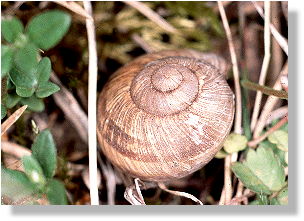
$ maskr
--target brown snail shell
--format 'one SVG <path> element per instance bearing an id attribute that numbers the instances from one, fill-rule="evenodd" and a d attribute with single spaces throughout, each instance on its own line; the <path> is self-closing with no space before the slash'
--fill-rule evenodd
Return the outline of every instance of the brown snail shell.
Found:
<path id="1" fill-rule="evenodd" d="M 186 176 L 201 168 L 210 161 L 221 148 L 225 138 L 229 133 L 232 125 L 234 114 L 234 95 L 226 81 L 223 73 L 227 71 L 227 65 L 223 59 L 213 54 L 205 54 L 192 50 L 172 50 L 148 54 L 138 58 L 119 69 L 110 79 L 101 92 L 98 103 L 98 127 L 97 132 L 100 145 L 107 158 L 116 166 L 131 176 L 150 181 L 165 181 Z"/>

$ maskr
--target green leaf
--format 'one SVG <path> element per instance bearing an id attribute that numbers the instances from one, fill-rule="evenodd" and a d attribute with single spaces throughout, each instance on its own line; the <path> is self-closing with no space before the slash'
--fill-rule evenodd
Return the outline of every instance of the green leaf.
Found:
<path id="1" fill-rule="evenodd" d="M 40 84 L 39 85 L 39 86 L 37 90 L 36 91 L 36 95 L 38 98 L 42 98 L 47 97 L 56 92 L 60 90 L 59 86 L 56 85 L 56 84 L 49 82 L 44 82 Z"/>
<path id="2" fill-rule="evenodd" d="M 264 194 L 257 194 L 257 198 L 259 201 L 260 202 L 259 205 L 268 205 L 269 203 L 268 196 Z"/>
<path id="3" fill-rule="evenodd" d="M 273 153 L 272 149 L 263 147 L 259 147 L 256 151 L 249 149 L 246 160 L 242 165 L 249 171 L 251 172 L 251 176 L 249 178 L 248 175 L 241 174 L 236 172 L 236 174 L 244 184 L 246 186 L 252 180 L 258 180 L 271 191 L 279 191 L 283 186 L 285 182 L 285 178 L 284 169 L 281 164 L 278 158 Z M 257 189 L 254 185 L 250 185 L 249 189 L 251 189 L 257 193 L 262 192 L 269 194 L 269 191 L 264 191 Z M 245 177 L 250 179 L 248 180 L 244 180 L 244 176 Z"/>
<path id="4" fill-rule="evenodd" d="M 48 81 L 50 77 L 51 71 L 51 62 L 49 58 L 47 57 L 45 57 L 41 59 L 38 65 L 37 70 L 38 83 L 40 84 Z"/>
<path id="5" fill-rule="evenodd" d="M 21 97 L 14 93 L 12 94 L 7 94 L 5 101 L 6 107 L 10 109 L 11 107 L 12 109 L 15 105 L 19 104 L 18 103 L 21 99 Z"/>
<path id="6" fill-rule="evenodd" d="M 15 17 L 13 17 L 11 18 L 2 20 L 1 25 L 1 29 L 2 35 L 6 41 L 7 41 L 10 43 L 14 43 L 18 35 L 22 33 L 24 28 L 23 25 L 19 19 Z"/>
<path id="7" fill-rule="evenodd" d="M 28 34 L 31 40 L 41 49 L 46 50 L 53 47 L 61 40 L 68 30 L 71 22 L 71 18 L 70 15 L 62 11 L 56 10 L 52 10 L 38 15 L 33 18 L 28 24 L 26 30 L 26 34 Z"/>
<path id="8" fill-rule="evenodd" d="M 286 162 L 285 161 L 285 153 L 288 153 L 283 151 L 278 148 L 277 147 L 276 145 L 272 143 L 267 140 L 262 141 L 259 145 L 259 147 L 271 148 L 276 157 L 278 157 L 280 159 L 281 165 L 285 167 L 286 166 L 287 166 Z"/>
<path id="9" fill-rule="evenodd" d="M 267 148 L 261 147 L 260 147 L 255 151 L 251 149 L 248 152 L 246 160 L 244 163 L 247 166 L 253 171 L 258 178 L 262 180 L 264 184 L 268 186 L 270 190 L 275 191 L 277 191 L 281 189 L 285 182 L 285 178 L 284 169 L 281 164 L 278 158 L 274 154 L 272 150 Z"/>
<path id="10" fill-rule="evenodd" d="M 37 60 L 38 52 L 36 47 L 32 44 L 27 44 L 26 46 L 17 50 L 14 56 L 13 62 L 13 66 L 9 74 L 12 81 L 15 85 L 17 87 L 22 88 L 22 90 L 26 90 L 26 89 L 30 91 L 37 87 L 38 81 L 36 74 L 36 70 L 38 62 Z"/>
<path id="11" fill-rule="evenodd" d="M 6 115 L 6 111 L 7 111 L 5 106 L 2 104 L 1 105 L 1 121 Z"/>
<path id="12" fill-rule="evenodd" d="M 47 192 L 46 192 L 48 200 L 49 200 L 50 204 L 55 205 L 66 205 L 67 203 L 67 199 L 64 185 L 59 181 L 55 179 L 52 179 L 48 184 L 47 188 Z"/>
<path id="13" fill-rule="evenodd" d="M 271 192 L 269 188 L 246 166 L 244 164 L 237 162 L 232 165 L 232 170 L 235 174 L 242 182 L 246 187 L 253 191 L 257 193 L 260 193 L 271 194 Z"/>
<path id="14" fill-rule="evenodd" d="M 280 205 L 288 205 L 288 187 L 287 187 L 282 190 L 280 192 L 277 197 L 277 199 Z"/>
<path id="15" fill-rule="evenodd" d="M 33 88 L 21 87 L 16 86 L 16 94 L 20 96 L 21 97 L 27 98 L 32 96 L 34 94 L 35 90 L 34 86 Z"/>
<path id="16" fill-rule="evenodd" d="M 7 169 L 2 166 L 1 171 L 1 193 L 2 197 L 7 197 L 11 200 L 15 202 L 23 199 L 32 195 L 36 190 L 35 185 L 31 183 L 27 176 L 23 173 L 22 172 L 13 170 Z"/>
<path id="17" fill-rule="evenodd" d="M 288 151 L 288 133 L 282 130 L 278 130 L 276 131 L 275 131 L 268 136 L 268 139 L 271 143 L 276 144 L 279 149 L 286 152 Z"/>
<path id="18" fill-rule="evenodd" d="M 48 178 L 52 178 L 55 173 L 57 161 L 56 156 L 56 149 L 54 141 L 52 136 L 49 130 L 42 130 L 36 138 L 32 146 L 32 150 L 33 156 L 37 159 L 41 166 L 44 172 L 44 175 Z"/>
<path id="19" fill-rule="evenodd" d="M 224 150 L 228 153 L 232 153 L 240 151 L 245 149 L 247 145 L 247 138 L 245 136 L 238 134 L 234 133 L 230 133 L 232 134 L 229 134 L 224 143 Z"/>
<path id="20" fill-rule="evenodd" d="M 13 62 L 13 49 L 8 46 L 4 45 L 1 45 L 1 78 L 3 78 L 11 69 Z"/>
<path id="21" fill-rule="evenodd" d="M 232 169 L 235 174 L 244 184 L 248 188 L 257 193 L 262 193 L 269 194 L 273 191 L 279 191 L 283 186 L 285 182 L 285 177 L 284 170 L 278 158 L 274 154 L 271 148 L 266 148 L 262 146 L 255 151 L 251 149 L 249 149 L 245 163 L 236 163 L 232 165 Z"/>
<path id="22" fill-rule="evenodd" d="M 37 185 L 41 188 L 45 185 L 46 181 L 41 167 L 36 159 L 31 155 L 32 156 L 25 156 L 21 158 L 25 173 L 31 181 Z"/>
<path id="23" fill-rule="evenodd" d="M 222 149 L 216 153 L 215 158 L 220 159 L 221 159 L 225 158 L 228 154 Z"/>
<path id="24" fill-rule="evenodd" d="M 33 96 L 32 96 L 28 98 L 23 98 L 20 100 L 21 104 L 26 105 L 28 105 L 28 109 L 36 112 L 40 112 L 44 110 L 45 107 L 42 99 L 37 98 L 34 94 Z"/>

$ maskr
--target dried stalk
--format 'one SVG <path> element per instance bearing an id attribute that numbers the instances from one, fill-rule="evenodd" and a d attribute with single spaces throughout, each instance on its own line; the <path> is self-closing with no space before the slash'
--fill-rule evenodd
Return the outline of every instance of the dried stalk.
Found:
<path id="1" fill-rule="evenodd" d="M 270 49 L 271 45 L 270 30 L 270 2 L 265 0 L 264 5 L 265 9 L 264 30 L 264 47 L 265 53 L 264 57 L 261 71 L 260 75 L 259 82 L 260 85 L 264 85 L 266 80 L 267 72 L 270 60 Z M 259 113 L 261 105 L 262 96 L 262 92 L 257 90 L 256 97 L 253 112 L 251 122 L 251 130 L 253 131 L 256 125 L 257 120 Z"/>
<path id="2" fill-rule="evenodd" d="M 221 1 L 218 1 L 218 5 L 224 28 L 227 36 L 229 47 L 233 68 L 234 82 L 235 86 L 236 102 L 236 113 L 234 125 L 234 132 L 240 134 L 242 133 L 241 125 L 242 119 L 242 114 L 241 95 L 241 91 L 239 79 L 239 72 L 237 60 L 235 50 L 233 43 L 232 36 L 229 26 L 225 11 L 223 5 Z M 225 194 L 225 204 L 228 204 L 230 202 L 232 195 L 231 168 L 230 170 L 231 158 L 231 156 L 228 155 L 225 159 L 225 172 L 224 183 L 225 191 L 221 192 Z"/>
<path id="3" fill-rule="evenodd" d="M 17 110 L 6 120 L 1 124 L 1 136 L 17 121 L 26 109 L 29 106 L 25 105 L 23 106 Z"/>
<path id="4" fill-rule="evenodd" d="M 81 140 L 85 142 L 87 145 L 88 141 L 88 119 L 86 114 L 81 107 L 74 96 L 73 95 L 61 82 L 55 74 L 54 71 L 51 76 L 51 80 L 55 83 L 60 86 L 60 91 L 52 95 L 56 103 L 61 109 L 64 113 L 66 119 L 70 121 L 78 133 Z"/>
<path id="5" fill-rule="evenodd" d="M 288 122 L 288 116 L 286 116 L 282 119 L 276 124 L 268 130 L 262 135 L 247 143 L 248 146 L 254 148 L 262 141 L 275 131 L 279 129 L 281 127 L 287 122 Z"/>
<path id="6" fill-rule="evenodd" d="M 53 1 L 56 3 L 70 10 L 83 17 L 87 19 L 92 19 L 92 16 L 85 11 L 80 5 L 75 2 L 71 1 Z"/>
<path id="7" fill-rule="evenodd" d="M 177 34 L 180 32 L 170 24 L 164 19 L 143 3 L 142 2 L 130 1 L 123 2 L 134 8 L 144 15 L 149 19 L 162 28 L 167 31 Z"/>
<path id="8" fill-rule="evenodd" d="M 253 138 L 257 138 L 259 136 L 263 129 L 266 124 L 266 122 L 270 113 L 273 109 L 277 103 L 280 99 L 276 97 L 272 96 L 269 96 L 267 99 L 262 111 L 261 112 L 259 119 L 257 122 L 253 135 Z M 281 82 L 281 77 L 288 74 L 288 64 L 286 63 L 283 68 L 274 86 L 273 85 L 273 89 L 277 90 L 281 90 L 282 89 Z"/>
<path id="9" fill-rule="evenodd" d="M 96 118 L 97 112 L 96 107 L 97 93 L 96 95 L 97 89 L 97 49 L 95 35 L 95 28 L 94 21 L 92 18 L 92 7 L 90 2 L 84 0 L 84 8 L 88 14 L 89 14 L 91 18 L 86 19 L 86 25 L 88 38 L 89 54 L 89 78 L 88 95 L 89 99 L 88 104 L 88 124 L 90 131 L 88 138 L 89 144 L 89 161 L 90 183 L 90 189 L 91 205 L 99 205 L 98 185 L 97 176 L 98 172 L 97 167 L 97 147 L 96 124 Z"/>
<path id="10" fill-rule="evenodd" d="M 273 36 L 276 40 L 280 46 L 286 54 L 288 57 L 288 45 L 287 41 L 277 30 L 273 25 L 274 24 L 270 24 L 270 30 Z M 257 11 L 263 19 L 264 17 L 263 10 L 257 3 L 253 1 L 254 2 L 252 2 Z"/>
<path id="11" fill-rule="evenodd" d="M 158 183 L 159 188 L 160 188 L 165 191 L 174 195 L 180 196 L 188 198 L 201 205 L 203 205 L 203 203 L 198 199 L 192 195 L 188 193 L 185 192 L 175 191 L 167 189 L 168 188 L 164 185 L 166 184 L 160 183 Z"/>

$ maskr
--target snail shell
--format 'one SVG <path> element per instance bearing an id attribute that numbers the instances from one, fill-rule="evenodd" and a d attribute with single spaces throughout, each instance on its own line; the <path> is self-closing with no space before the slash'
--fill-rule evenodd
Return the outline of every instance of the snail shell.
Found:
<path id="1" fill-rule="evenodd" d="M 192 50 L 172 50 L 148 54 L 138 58 L 119 69 L 110 79 L 101 92 L 98 103 L 98 127 L 97 132 L 100 145 L 107 158 L 116 166 L 133 177 L 151 181 L 166 181 L 187 176 L 207 164 L 221 148 L 225 138 L 229 133 L 232 125 L 234 114 L 234 95 L 227 83 L 224 74 L 228 68 L 226 62 L 221 58 L 213 54 L 205 54 Z"/>

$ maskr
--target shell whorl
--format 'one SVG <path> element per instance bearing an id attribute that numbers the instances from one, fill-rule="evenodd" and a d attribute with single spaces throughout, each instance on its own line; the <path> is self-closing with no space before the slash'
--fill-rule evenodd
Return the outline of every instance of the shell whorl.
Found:
<path id="1" fill-rule="evenodd" d="M 148 63 L 135 77 L 131 85 L 130 91 L 133 101 L 139 108 L 148 113 L 161 116 L 171 115 L 182 111 L 192 104 L 199 92 L 199 81 L 194 71 L 199 70 L 198 64 L 195 59 L 184 57 L 168 57 Z"/>
<path id="2" fill-rule="evenodd" d="M 175 50 L 148 54 L 138 58 L 118 70 L 103 89 L 98 102 L 98 137 L 102 150 L 114 165 L 131 175 L 145 180 L 158 181 L 164 181 L 185 176 L 200 168 L 210 161 L 219 150 L 225 138 L 229 133 L 233 121 L 234 111 L 234 101 L 233 94 L 221 72 L 227 70 L 227 66 L 218 66 L 225 63 L 223 60 L 211 54 L 204 54 L 191 50 Z"/>

